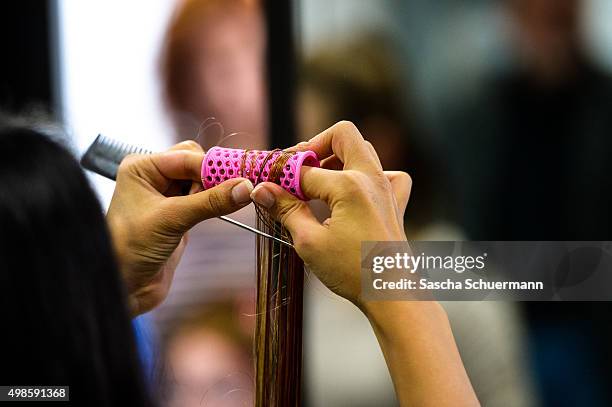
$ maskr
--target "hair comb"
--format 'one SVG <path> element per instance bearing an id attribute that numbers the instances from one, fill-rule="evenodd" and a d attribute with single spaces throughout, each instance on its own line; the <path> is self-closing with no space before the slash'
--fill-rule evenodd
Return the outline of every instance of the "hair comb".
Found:
<path id="1" fill-rule="evenodd" d="M 86 169 L 112 180 L 116 180 L 118 168 L 121 162 L 127 155 L 134 154 L 150 154 L 153 152 L 143 148 L 118 141 L 102 135 L 98 135 L 92 144 L 81 158 L 81 165 Z M 217 218 L 241 228 L 288 246 L 293 247 L 291 243 L 261 231 L 255 228 L 235 220 L 226 216 L 221 216 Z M 205 188 L 209 188 L 221 182 L 221 177 L 218 182 L 214 179 L 215 184 L 204 185 Z M 206 158 L 203 163 L 202 175 L 207 163 Z M 214 149 L 219 147 L 213 147 L 208 153 Z M 299 177 L 299 168 L 297 174 Z M 297 183 L 299 189 L 299 181 Z"/>

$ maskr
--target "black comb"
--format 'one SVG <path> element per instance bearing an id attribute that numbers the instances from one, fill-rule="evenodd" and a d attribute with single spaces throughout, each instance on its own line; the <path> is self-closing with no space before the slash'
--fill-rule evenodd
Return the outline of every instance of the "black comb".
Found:
<path id="1" fill-rule="evenodd" d="M 80 161 L 82 167 L 112 180 L 116 180 L 118 168 L 122 160 L 127 156 L 131 154 L 152 154 L 152 151 L 115 140 L 100 134 L 96 138 L 92 144 L 87 150 Z M 270 235 L 255 228 L 225 216 L 220 216 L 217 218 L 249 231 L 274 240 L 290 247 L 294 247 L 291 243 Z M 187 185 L 187 192 L 190 185 Z"/>
<path id="2" fill-rule="evenodd" d="M 121 142 L 104 136 L 100 134 L 96 138 L 92 144 L 87 150 L 81 159 L 81 164 L 84 168 L 110 179 L 116 180 L 117 172 L 119 166 L 121 162 L 127 155 L 134 154 L 150 154 L 153 152 L 148 150 Z"/>

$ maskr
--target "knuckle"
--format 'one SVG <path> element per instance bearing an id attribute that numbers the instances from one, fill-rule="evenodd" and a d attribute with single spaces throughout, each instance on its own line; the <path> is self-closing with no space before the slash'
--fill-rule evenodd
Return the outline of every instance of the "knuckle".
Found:
<path id="1" fill-rule="evenodd" d="M 334 125 L 332 134 L 336 145 L 344 145 L 345 147 L 349 147 L 355 144 L 355 143 L 363 141 L 363 137 L 353 122 L 349 121 L 341 121 Z"/>
<path id="2" fill-rule="evenodd" d="M 122 160 L 118 168 L 118 173 L 123 173 L 127 171 L 131 168 L 135 166 L 138 161 L 142 158 L 142 156 L 138 154 L 129 154 Z"/>
<path id="3" fill-rule="evenodd" d="M 376 173 L 369 176 L 373 187 L 373 191 L 378 194 L 383 194 L 386 196 L 392 195 L 393 189 L 391 183 L 382 171 Z"/>
<path id="4" fill-rule="evenodd" d="M 223 213 L 228 205 L 225 200 L 220 193 L 214 192 L 210 192 L 206 200 L 207 211 L 213 214 L 218 214 Z"/>
<path id="5" fill-rule="evenodd" d="M 412 186 L 413 182 L 412 178 L 408 173 L 401 171 L 398 174 L 398 176 L 401 180 L 402 183 L 410 187 Z"/>
<path id="6" fill-rule="evenodd" d="M 348 120 L 343 120 L 339 122 L 335 125 L 339 128 L 338 129 L 344 132 L 353 133 L 358 131 L 358 130 L 354 123 Z"/>
<path id="7" fill-rule="evenodd" d="M 377 184 L 380 185 L 389 185 L 390 187 L 390 181 L 382 170 L 379 170 L 374 172 L 368 177 L 371 179 Z"/>
<path id="8" fill-rule="evenodd" d="M 287 224 L 287 219 L 296 211 L 298 210 L 301 204 L 299 203 L 291 203 L 285 204 L 277 205 L 276 210 L 276 216 L 279 222 L 283 225 Z"/>

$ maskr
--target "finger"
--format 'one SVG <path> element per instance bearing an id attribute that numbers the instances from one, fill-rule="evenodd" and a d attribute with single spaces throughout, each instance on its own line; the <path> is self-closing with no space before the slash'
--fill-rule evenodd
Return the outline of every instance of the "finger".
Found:
<path id="1" fill-rule="evenodd" d="M 367 147 L 371 154 L 374 160 L 377 164 L 378 169 L 382 171 L 383 169 L 380 159 L 372 144 L 368 141 L 366 140 L 365 142 Z"/>
<path id="2" fill-rule="evenodd" d="M 167 151 L 187 150 L 189 151 L 200 152 L 204 152 L 204 151 L 200 144 L 193 140 L 186 140 L 177 144 L 176 144 L 168 149 Z"/>
<path id="3" fill-rule="evenodd" d="M 186 150 L 172 150 L 163 153 L 153 154 L 148 156 L 156 169 L 160 175 L 169 180 L 189 180 L 201 182 L 201 168 L 205 153 Z"/>
<path id="4" fill-rule="evenodd" d="M 342 183 L 342 178 L 343 172 L 313 167 L 307 167 L 305 166 L 301 168 L 300 175 L 300 186 L 304 194 L 310 199 L 320 199 L 330 204 L 335 196 L 343 192 L 340 187 Z"/>
<path id="5" fill-rule="evenodd" d="M 205 153 L 203 148 L 197 141 L 193 140 L 186 140 L 171 147 L 168 151 L 184 150 L 189 151 Z M 191 184 L 187 186 L 182 184 L 179 191 L 176 195 L 180 194 L 181 195 L 193 194 L 204 190 L 201 179 L 191 181 Z"/>
<path id="6" fill-rule="evenodd" d="M 320 168 L 322 168 L 332 170 L 342 170 L 344 165 L 340 160 L 334 153 L 333 155 L 321 161 L 320 162 Z"/>
<path id="7" fill-rule="evenodd" d="M 191 151 L 196 152 L 200 152 L 204 153 L 202 146 L 194 140 L 186 140 L 171 147 L 168 151 L 183 150 Z M 189 189 L 188 194 L 191 194 L 199 192 L 203 190 L 201 179 L 196 180 L 198 181 L 193 181 Z M 186 192 L 183 186 L 181 189 L 181 195 L 185 195 L 187 191 Z"/>
<path id="8" fill-rule="evenodd" d="M 384 171 L 385 175 L 390 182 L 397 203 L 399 215 L 400 219 L 404 217 L 405 210 L 410 196 L 412 185 L 412 180 L 410 176 L 406 173 L 401 171 Z"/>
<path id="9" fill-rule="evenodd" d="M 273 183 L 266 182 L 258 185 L 250 195 L 253 201 L 268 210 L 273 217 L 289 230 L 298 254 L 303 246 L 309 242 L 319 241 L 321 234 L 326 230 L 318 221 L 307 204 L 292 195 L 279 186 Z"/>
<path id="10" fill-rule="evenodd" d="M 171 213 L 178 229 L 184 232 L 204 220 L 232 213 L 249 204 L 251 201 L 250 195 L 253 190 L 253 185 L 249 180 L 242 178 L 234 178 L 223 182 L 215 187 L 190 195 L 170 198 L 166 200 L 167 210 Z"/>
<path id="11" fill-rule="evenodd" d="M 302 151 L 311 150 L 315 152 L 320 160 L 327 158 L 335 154 L 344 165 L 343 169 L 357 169 L 365 171 L 377 170 L 377 164 L 370 152 L 362 136 L 356 127 L 350 122 L 343 121 L 338 123 L 324 131 L 305 143 L 300 143 L 290 150 Z"/>

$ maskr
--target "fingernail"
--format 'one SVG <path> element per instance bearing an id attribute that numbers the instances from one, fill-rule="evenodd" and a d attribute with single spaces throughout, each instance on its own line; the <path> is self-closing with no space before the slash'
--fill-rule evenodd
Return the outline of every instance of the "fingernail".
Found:
<path id="1" fill-rule="evenodd" d="M 250 195 L 253 190 L 253 184 L 248 180 L 244 180 L 246 181 L 241 182 L 232 188 L 231 194 L 233 199 L 234 203 L 240 205 L 251 201 Z"/>
<path id="2" fill-rule="evenodd" d="M 251 199 L 256 203 L 263 206 L 268 209 L 272 207 L 275 202 L 275 198 L 273 194 L 265 188 L 261 186 L 259 186 L 253 190 L 251 194 Z"/>

